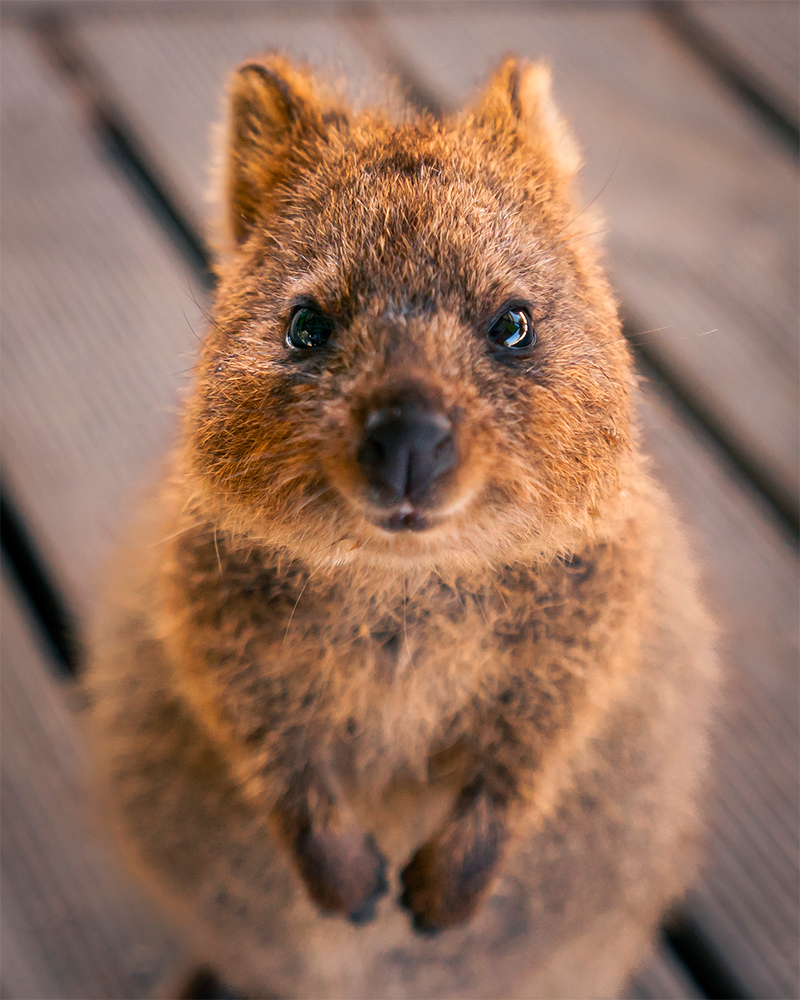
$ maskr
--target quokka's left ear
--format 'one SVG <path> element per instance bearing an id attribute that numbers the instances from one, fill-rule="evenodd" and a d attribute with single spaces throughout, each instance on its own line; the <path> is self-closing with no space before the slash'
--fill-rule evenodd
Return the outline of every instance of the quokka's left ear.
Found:
<path id="1" fill-rule="evenodd" d="M 227 216 L 228 242 L 237 245 L 247 240 L 259 215 L 268 214 L 278 191 L 286 192 L 302 170 L 313 162 L 327 136 L 326 111 L 330 110 L 320 97 L 316 83 L 306 70 L 297 68 L 280 56 L 270 55 L 261 60 L 248 62 L 233 73 L 229 85 L 228 129 L 224 149 L 224 197 Z"/>
<path id="2" fill-rule="evenodd" d="M 580 169 L 582 162 L 580 151 L 564 119 L 553 102 L 551 91 L 551 76 L 549 68 L 541 63 L 530 63 L 508 55 L 490 80 L 471 112 L 473 122 L 477 127 L 492 130 L 499 140 L 521 130 L 544 167 L 548 167 L 563 181 L 569 182 Z"/>

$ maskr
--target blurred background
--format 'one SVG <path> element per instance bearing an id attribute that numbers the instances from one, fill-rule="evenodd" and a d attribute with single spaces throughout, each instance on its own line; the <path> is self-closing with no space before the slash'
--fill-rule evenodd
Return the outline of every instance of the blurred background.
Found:
<path id="1" fill-rule="evenodd" d="M 116 863 L 91 812 L 80 700 L 75 690 L 81 632 L 95 601 L 96 573 L 127 508 L 171 439 L 179 394 L 187 384 L 212 285 L 205 239 L 213 218 L 208 167 L 226 72 L 261 50 L 281 49 L 345 77 L 353 97 L 368 102 L 381 75 L 414 106 L 440 113 L 458 108 L 506 52 L 549 61 L 556 94 L 586 152 L 581 196 L 604 214 L 608 264 L 643 378 L 640 409 L 649 449 L 692 533 L 723 636 L 728 683 L 720 716 L 705 872 L 679 913 L 669 921 L 630 997 L 798 998 L 798 979 L 798 69 L 800 6 L 793 0 L 716 0 L 692 2 L 405 2 L 356 3 L 181 0 L 4 0 L 0 9 L 2 268 L 2 968 L 2 998 L 123 998 L 162 995 L 181 968 L 181 946 Z"/>

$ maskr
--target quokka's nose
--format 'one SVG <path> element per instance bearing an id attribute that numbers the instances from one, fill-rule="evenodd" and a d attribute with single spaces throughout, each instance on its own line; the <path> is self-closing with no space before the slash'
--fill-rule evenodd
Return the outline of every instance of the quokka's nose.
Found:
<path id="1" fill-rule="evenodd" d="M 443 414 L 412 407 L 393 407 L 371 413 L 367 421 L 365 438 L 357 454 L 359 464 L 370 485 L 377 488 L 379 498 L 384 503 L 400 502 L 404 500 L 420 500 L 438 479 L 456 464 L 456 449 L 450 421 Z"/>

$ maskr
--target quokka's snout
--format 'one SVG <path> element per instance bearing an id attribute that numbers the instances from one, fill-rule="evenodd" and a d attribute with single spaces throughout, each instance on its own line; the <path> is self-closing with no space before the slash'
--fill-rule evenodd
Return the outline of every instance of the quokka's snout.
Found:
<path id="1" fill-rule="evenodd" d="M 373 398 L 367 408 L 361 440 L 356 453 L 356 459 L 365 482 L 367 500 L 380 512 L 382 525 L 390 531 L 407 530 L 423 530 L 429 525 L 420 510 L 435 508 L 441 502 L 443 489 L 458 463 L 458 449 L 454 423 L 442 407 L 422 387 L 412 387 Z"/>
<path id="2" fill-rule="evenodd" d="M 432 372 L 428 378 L 419 366 L 384 365 L 369 379 L 364 372 L 343 405 L 338 406 L 332 418 L 336 425 L 335 446 L 328 450 L 327 470 L 331 483 L 344 499 L 368 524 L 390 534 L 427 531 L 447 521 L 451 514 L 466 504 L 486 477 L 475 447 L 476 434 L 455 393 L 449 393 Z"/>

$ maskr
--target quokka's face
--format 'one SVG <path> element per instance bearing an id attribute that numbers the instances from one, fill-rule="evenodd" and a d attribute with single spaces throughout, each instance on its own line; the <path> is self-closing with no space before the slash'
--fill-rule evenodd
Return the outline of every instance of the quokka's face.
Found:
<path id="1" fill-rule="evenodd" d="M 371 558 L 386 561 L 467 561 L 538 540 L 543 548 L 588 517 L 593 507 L 615 490 L 619 456 L 627 436 L 628 362 L 609 293 L 577 231 L 567 192 L 566 137 L 541 132 L 513 106 L 521 86 L 520 67 L 507 62 L 476 112 L 449 123 L 390 126 L 373 118 L 352 119 L 313 98 L 309 79 L 275 61 L 242 69 L 233 85 L 233 134 L 228 177 L 235 248 L 222 268 L 217 306 L 187 424 L 194 465 L 206 492 L 227 522 L 321 559 Z M 541 105 L 541 71 L 530 68 L 528 86 Z"/>

